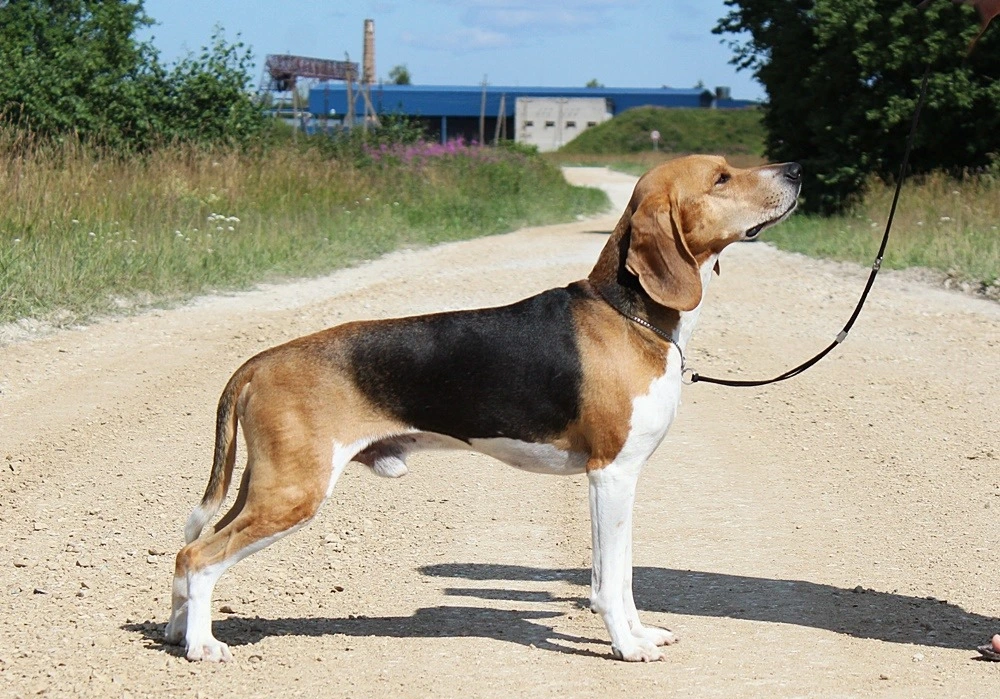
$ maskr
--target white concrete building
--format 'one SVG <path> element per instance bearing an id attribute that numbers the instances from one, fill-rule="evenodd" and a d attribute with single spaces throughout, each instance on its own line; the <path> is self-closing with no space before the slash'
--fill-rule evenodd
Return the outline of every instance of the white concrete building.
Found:
<path id="1" fill-rule="evenodd" d="M 543 152 L 557 150 L 587 129 L 611 118 L 612 114 L 607 98 L 545 97 L 517 97 L 515 108 L 515 142 L 537 146 Z"/>

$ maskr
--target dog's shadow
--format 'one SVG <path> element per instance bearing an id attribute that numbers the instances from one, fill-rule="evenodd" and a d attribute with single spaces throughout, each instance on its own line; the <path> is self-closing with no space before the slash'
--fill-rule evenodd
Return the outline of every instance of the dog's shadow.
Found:
<path id="1" fill-rule="evenodd" d="M 855 587 L 851 589 L 810 582 L 638 566 L 634 571 L 634 597 L 640 611 L 770 622 L 823 629 L 855 637 L 898 643 L 969 650 L 1000 629 L 1000 619 L 971 612 L 949 602 Z M 417 610 L 413 615 L 404 617 L 288 618 L 269 619 L 234 616 L 214 622 L 215 636 L 234 646 L 253 644 L 269 636 L 374 636 L 408 638 L 484 637 L 557 652 L 611 658 L 610 652 L 597 652 L 574 645 L 591 644 L 607 645 L 607 639 L 582 638 L 558 632 L 544 621 L 561 616 L 564 612 L 467 606 L 436 606 Z M 506 589 L 502 583 L 561 581 L 577 585 L 589 592 L 590 569 L 546 569 L 506 565 L 448 563 L 426 566 L 419 571 L 427 576 L 475 581 L 495 581 L 498 586 L 445 588 L 444 595 L 523 603 L 557 604 L 571 602 L 578 607 L 587 607 L 586 597 L 558 597 L 545 590 Z M 162 643 L 163 623 L 128 623 L 121 628 L 142 634 L 154 648 L 172 649 Z"/>

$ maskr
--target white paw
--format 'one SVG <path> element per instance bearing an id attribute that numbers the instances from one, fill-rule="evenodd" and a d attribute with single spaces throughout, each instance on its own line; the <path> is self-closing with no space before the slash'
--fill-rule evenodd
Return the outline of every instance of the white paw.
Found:
<path id="1" fill-rule="evenodd" d="M 615 657 L 621 660 L 632 662 L 650 662 L 664 660 L 665 656 L 663 652 L 651 642 L 637 639 L 637 643 L 626 648 L 619 648 L 612 645 L 612 651 Z"/>
<path id="2" fill-rule="evenodd" d="M 671 645 L 679 641 L 678 637 L 669 630 L 652 626 L 640 626 L 632 629 L 633 636 L 637 638 L 642 639 L 656 646 L 660 646 Z"/>
<path id="3" fill-rule="evenodd" d="M 227 645 L 213 638 L 211 638 L 204 642 L 188 643 L 186 653 L 187 659 L 193 661 L 224 662 L 232 661 L 233 657 Z"/>

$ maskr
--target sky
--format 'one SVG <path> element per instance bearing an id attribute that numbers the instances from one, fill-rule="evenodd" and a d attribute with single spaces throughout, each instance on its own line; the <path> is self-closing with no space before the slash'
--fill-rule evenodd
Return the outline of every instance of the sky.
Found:
<path id="1" fill-rule="evenodd" d="M 275 53 L 344 60 L 346 51 L 352 61 L 361 61 L 364 18 L 375 21 L 376 75 L 386 81 L 392 67 L 405 64 L 414 85 L 478 85 L 485 79 L 490 85 L 569 87 L 582 86 L 593 79 L 608 87 L 692 87 L 701 82 L 705 87 L 728 86 L 737 99 L 764 99 L 764 90 L 747 71 L 739 72 L 729 63 L 733 52 L 711 30 L 728 11 L 721 0 L 215 0 L 145 0 L 145 10 L 158 23 L 142 33 L 141 38 L 150 39 L 168 64 L 207 44 L 216 25 L 223 27 L 227 41 L 241 40 L 252 48 L 256 63 L 255 82 L 259 81 L 265 55 Z"/>

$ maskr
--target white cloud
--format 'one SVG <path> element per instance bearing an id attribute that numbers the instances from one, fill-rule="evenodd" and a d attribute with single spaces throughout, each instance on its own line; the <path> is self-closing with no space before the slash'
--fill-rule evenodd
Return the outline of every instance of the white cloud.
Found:
<path id="1" fill-rule="evenodd" d="M 429 50 L 447 51 L 451 53 L 460 53 L 470 51 L 508 48 L 515 43 L 512 37 L 502 33 L 473 28 L 464 28 L 440 34 L 417 34 L 410 32 L 403 32 L 400 36 L 401 44 L 412 47 Z"/>
<path id="2" fill-rule="evenodd" d="M 436 4 L 454 9 L 454 18 L 463 28 L 444 35 L 404 34 L 402 38 L 404 44 L 415 47 L 458 52 L 501 48 L 522 45 L 528 40 L 569 34 L 603 27 L 613 22 L 615 11 L 637 7 L 642 4 L 641 0 L 576 0 L 568 3 L 564 0 L 435 0 Z"/>
<path id="3" fill-rule="evenodd" d="M 570 9 L 550 7 L 520 7 L 496 8 L 476 7 L 465 11 L 462 23 L 472 27 L 487 28 L 494 30 L 515 32 L 531 35 L 581 30 L 602 25 L 603 12 L 582 12 L 577 9 Z"/>

